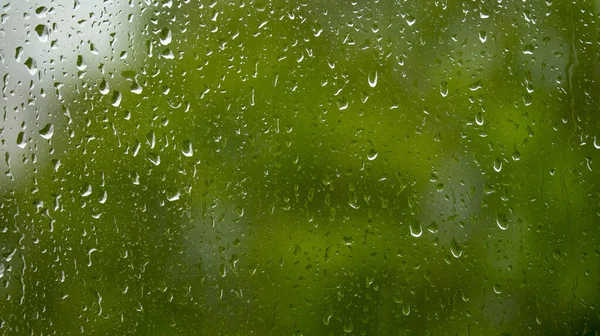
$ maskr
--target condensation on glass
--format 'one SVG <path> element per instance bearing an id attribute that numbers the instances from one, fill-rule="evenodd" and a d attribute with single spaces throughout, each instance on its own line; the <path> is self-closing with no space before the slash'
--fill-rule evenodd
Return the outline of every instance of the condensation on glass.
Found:
<path id="1" fill-rule="evenodd" d="M 0 333 L 10 335 L 130 334 L 233 335 L 416 335 L 553 334 L 590 335 L 600 332 L 598 285 L 600 281 L 600 116 L 599 1 L 433 1 L 97 0 L 4 0 L 0 10 Z"/>

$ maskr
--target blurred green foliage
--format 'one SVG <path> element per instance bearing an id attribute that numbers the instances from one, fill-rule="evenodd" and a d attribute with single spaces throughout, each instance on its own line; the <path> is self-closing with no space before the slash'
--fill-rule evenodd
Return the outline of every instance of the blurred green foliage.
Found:
<path id="1" fill-rule="evenodd" d="M 103 64 L 100 76 L 82 69 L 68 79 L 39 78 L 62 83 L 46 113 L 53 115 L 54 134 L 49 141 L 34 135 L 21 155 L 25 163 L 21 181 L 6 175 L 0 186 L 2 269 L 0 329 L 4 334 L 176 335 L 507 335 L 597 335 L 600 331 L 599 303 L 600 125 L 599 3 L 595 1 L 312 1 L 130 1 L 142 39 L 132 41 L 126 65 Z M 81 49 L 83 63 L 91 51 Z"/>

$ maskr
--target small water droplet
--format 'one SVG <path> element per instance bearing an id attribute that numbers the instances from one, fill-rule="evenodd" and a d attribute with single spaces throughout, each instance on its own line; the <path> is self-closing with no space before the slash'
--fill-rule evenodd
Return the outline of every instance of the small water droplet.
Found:
<path id="1" fill-rule="evenodd" d="M 409 26 L 411 26 L 415 24 L 416 20 L 417 19 L 410 15 L 407 15 L 406 17 L 406 21 Z"/>
<path id="2" fill-rule="evenodd" d="M 114 91 L 113 94 L 111 101 L 111 105 L 115 107 L 117 107 L 120 105 L 122 98 L 122 97 L 121 93 L 118 91 Z"/>
<path id="3" fill-rule="evenodd" d="M 46 15 L 48 11 L 47 7 L 43 6 L 41 6 L 37 8 L 36 11 L 35 11 L 38 18 L 44 18 Z"/>
<path id="4" fill-rule="evenodd" d="M 448 93 L 448 82 L 446 81 L 442 81 L 440 85 L 440 93 L 442 96 L 443 97 L 447 97 Z"/>
<path id="5" fill-rule="evenodd" d="M 81 196 L 83 197 L 87 197 L 87 196 L 91 195 L 92 191 L 92 186 L 89 184 L 87 184 L 83 189 Z"/>
<path id="6" fill-rule="evenodd" d="M 376 70 L 373 75 L 373 72 L 369 72 L 368 77 L 368 82 L 370 87 L 373 88 L 377 86 L 378 77 L 378 73 Z"/>
<path id="7" fill-rule="evenodd" d="M 51 123 L 49 123 L 43 127 L 39 132 L 40 136 L 45 139 L 48 140 L 52 138 L 54 131 L 54 125 Z"/>
<path id="8" fill-rule="evenodd" d="M 27 144 L 27 140 L 24 132 L 19 132 L 17 136 L 17 138 L 16 142 L 18 147 L 21 148 L 25 148 L 26 144 Z"/>
<path id="9" fill-rule="evenodd" d="M 597 137 L 595 136 L 594 135 L 593 145 L 596 149 L 600 149 L 600 145 L 597 141 Z"/>
<path id="10" fill-rule="evenodd" d="M 345 333 L 352 333 L 353 331 L 353 324 L 351 320 L 349 319 L 348 319 L 344 322 L 343 329 Z"/>
<path id="11" fill-rule="evenodd" d="M 501 230 L 507 230 L 509 225 L 509 222 L 505 214 L 498 214 L 496 217 L 496 223 Z"/>
<path id="12" fill-rule="evenodd" d="M 497 294 L 501 294 L 502 292 L 502 288 L 500 284 L 495 284 L 493 287 L 494 292 Z"/>
<path id="13" fill-rule="evenodd" d="M 499 172 L 502 170 L 503 164 L 502 160 L 498 158 L 495 159 L 493 166 L 494 171 Z"/>
<path id="14" fill-rule="evenodd" d="M 166 28 L 161 29 L 161 30 L 159 34 L 160 43 L 163 45 L 167 45 L 171 43 L 172 39 L 172 34 L 171 30 L 165 27 Z"/>
<path id="15" fill-rule="evenodd" d="M 410 314 L 411 310 L 411 305 L 408 303 L 407 303 L 403 305 L 402 311 L 403 315 L 408 316 Z"/>
<path id="16" fill-rule="evenodd" d="M 349 104 L 347 100 L 345 99 L 341 99 L 343 100 L 338 100 L 338 102 L 337 102 L 339 110 L 344 110 L 348 108 Z"/>
<path id="17" fill-rule="evenodd" d="M 463 252 L 461 248 L 456 241 L 456 240 L 453 239 L 451 243 L 451 249 L 450 247 L 451 253 L 455 258 L 459 258 L 462 256 Z"/>
<path id="18" fill-rule="evenodd" d="M 479 34 L 479 38 L 482 43 L 485 43 L 487 40 L 487 35 L 485 31 L 480 31 Z"/>
<path id="19" fill-rule="evenodd" d="M 476 91 L 482 88 L 482 84 L 481 81 L 477 81 L 473 83 L 468 88 L 472 91 Z"/>
<path id="20" fill-rule="evenodd" d="M 189 141 L 187 140 L 183 142 L 183 149 L 181 150 L 183 155 L 187 157 L 191 157 L 193 156 L 193 152 L 192 143 Z"/>
<path id="21" fill-rule="evenodd" d="M 409 225 L 411 237 L 412 236 L 416 238 L 420 237 L 423 233 L 422 225 L 421 225 L 420 221 L 414 220 L 412 220 L 410 226 Z"/>
<path id="22" fill-rule="evenodd" d="M 102 95 L 107 95 L 110 91 L 110 87 L 106 80 L 104 79 L 103 78 L 99 86 L 99 90 Z"/>
<path id="23" fill-rule="evenodd" d="M 38 36 L 38 38 L 41 42 L 45 42 L 48 41 L 49 31 L 46 25 L 40 24 L 35 27 L 35 30 Z"/>
<path id="24" fill-rule="evenodd" d="M 37 63 L 33 58 L 29 57 L 24 63 L 28 70 L 31 75 L 34 75 L 38 72 Z"/>
<path id="25" fill-rule="evenodd" d="M 378 156 L 378 152 L 377 152 L 373 149 L 371 149 L 368 154 L 367 157 L 369 161 L 371 161 L 375 160 Z"/>
<path id="26" fill-rule="evenodd" d="M 523 52 L 523 54 L 529 55 L 533 54 L 534 50 L 534 46 L 532 44 L 529 44 L 525 45 L 522 52 Z"/>
<path id="27" fill-rule="evenodd" d="M 179 191 L 175 191 L 174 193 L 167 195 L 167 199 L 172 202 L 175 201 L 179 200 L 181 195 Z"/>

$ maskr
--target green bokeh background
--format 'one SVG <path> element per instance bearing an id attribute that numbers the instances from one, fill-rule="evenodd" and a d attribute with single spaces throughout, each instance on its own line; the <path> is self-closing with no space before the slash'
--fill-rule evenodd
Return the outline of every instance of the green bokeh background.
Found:
<path id="1" fill-rule="evenodd" d="M 600 175 L 600 101 L 600 4 L 596 1 L 249 1 L 172 1 L 130 1 L 139 13 L 133 17 L 143 38 L 132 41 L 128 50 L 114 50 L 115 58 L 106 60 L 100 76 L 81 69 L 69 81 L 39 74 L 37 80 L 64 83 L 48 94 L 55 101 L 39 110 L 53 116 L 54 135 L 49 141 L 38 135 L 44 124 L 31 119 L 24 153 L 10 160 L 23 161 L 24 170 L 17 171 L 5 160 L 0 207 L 3 276 L 0 291 L 0 332 L 9 335 L 344 335 L 598 335 L 600 331 Z M 84 63 L 90 52 L 84 47 L 77 51 Z M 11 118 L 12 108 L 4 106 L 4 120 Z M 122 51 L 131 53 L 124 63 L 117 58 Z M 102 94 L 103 82 L 110 85 L 110 93 Z"/>

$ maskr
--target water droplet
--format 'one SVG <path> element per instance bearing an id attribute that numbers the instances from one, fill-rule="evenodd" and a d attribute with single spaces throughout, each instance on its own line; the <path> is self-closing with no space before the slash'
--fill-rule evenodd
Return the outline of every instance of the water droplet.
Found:
<path id="1" fill-rule="evenodd" d="M 451 249 L 450 247 L 451 253 L 455 258 L 459 258 L 462 256 L 463 252 L 461 248 L 456 241 L 456 240 L 453 239 L 451 243 Z"/>
<path id="2" fill-rule="evenodd" d="M 410 226 L 409 225 L 411 237 L 412 236 L 417 238 L 419 237 L 423 234 L 423 230 L 420 221 L 414 220 L 412 220 Z"/>
<path id="3" fill-rule="evenodd" d="M 348 319 L 344 322 L 343 329 L 345 333 L 352 333 L 353 331 L 353 324 L 351 320 L 349 319 Z"/>
<path id="4" fill-rule="evenodd" d="M 343 99 L 344 100 L 338 100 L 338 102 L 337 102 L 339 110 L 343 110 L 347 109 L 349 104 L 347 100 Z"/>
<path id="5" fill-rule="evenodd" d="M 493 287 L 494 292 L 497 294 L 501 294 L 502 292 L 502 288 L 500 284 L 495 284 Z"/>
<path id="6" fill-rule="evenodd" d="M 172 39 L 172 34 L 171 30 L 165 27 L 166 28 L 161 29 L 161 30 L 159 34 L 160 43 L 163 45 L 167 45 L 171 43 Z"/>
<path id="7" fill-rule="evenodd" d="M 497 158 L 496 159 L 494 162 L 493 167 L 494 171 L 499 172 L 502 170 L 503 163 L 501 159 Z"/>
<path id="8" fill-rule="evenodd" d="M 24 63 L 28 70 L 31 75 L 34 75 L 38 72 L 37 63 L 33 58 L 29 57 Z"/>
<path id="9" fill-rule="evenodd" d="M 509 222 L 505 214 L 498 214 L 496 217 L 496 223 L 501 230 L 507 230 L 509 225 Z"/>
<path id="10" fill-rule="evenodd" d="M 167 199 L 172 202 L 175 201 L 179 200 L 181 195 L 179 191 L 175 191 L 174 193 L 170 194 L 167 195 Z"/>
<path id="11" fill-rule="evenodd" d="M 115 107 L 117 107 L 120 105 L 122 98 L 122 97 L 121 93 L 118 91 L 114 91 L 113 94 L 111 101 L 111 105 Z"/>
<path id="12" fill-rule="evenodd" d="M 534 46 L 532 44 L 529 44 L 525 45 L 522 52 L 523 52 L 523 54 L 529 55 L 533 54 L 534 50 Z"/>
<path id="13" fill-rule="evenodd" d="M 99 90 L 102 95 L 107 95 L 110 91 L 110 87 L 106 80 L 104 79 L 103 78 L 99 86 Z"/>
<path id="14" fill-rule="evenodd" d="M 46 25 L 40 24 L 35 27 L 36 34 L 37 32 L 38 37 L 41 42 L 45 42 L 48 41 L 49 30 L 48 29 Z"/>
<path id="15" fill-rule="evenodd" d="M 181 150 L 183 155 L 187 157 L 191 157 L 193 156 L 193 152 L 192 143 L 189 141 L 187 140 L 183 142 L 183 149 Z"/>
<path id="16" fill-rule="evenodd" d="M 402 311 L 403 315 L 408 316 L 410 314 L 411 310 L 411 305 L 408 303 L 407 303 L 403 305 Z"/>
<path id="17" fill-rule="evenodd" d="M 379 72 L 375 71 L 374 74 L 371 72 L 369 72 L 368 77 L 368 82 L 370 87 L 372 88 L 376 87 L 378 79 L 378 73 Z"/>
<path id="18" fill-rule="evenodd" d="M 83 189 L 81 196 L 83 197 L 87 197 L 87 196 L 91 195 L 92 191 L 92 186 L 89 184 L 87 184 Z"/>
<path id="19" fill-rule="evenodd" d="M 37 8 L 35 12 L 39 19 L 40 18 L 44 18 L 46 15 L 48 11 L 47 7 L 43 6 L 41 6 Z"/>
<path id="20" fill-rule="evenodd" d="M 479 34 L 479 38 L 482 43 L 485 43 L 487 40 L 487 35 L 485 31 L 480 31 Z"/>
<path id="21" fill-rule="evenodd" d="M 54 125 L 51 123 L 49 123 L 43 127 L 39 132 L 40 136 L 45 139 L 48 140 L 52 138 L 54 131 Z"/>
<path id="22" fill-rule="evenodd" d="M 76 62 L 76 67 L 77 65 L 78 70 L 82 71 L 86 69 L 87 67 L 87 66 L 84 62 L 83 56 L 78 54 Z"/>
<path id="23" fill-rule="evenodd" d="M 440 93 L 442 96 L 443 97 L 447 97 L 448 93 L 448 82 L 446 81 L 442 81 L 440 85 Z"/>
<path id="24" fill-rule="evenodd" d="M 369 161 L 372 161 L 376 159 L 378 155 L 378 153 L 373 149 L 371 149 L 368 154 L 367 157 Z"/>
<path id="25" fill-rule="evenodd" d="M 595 136 L 594 135 L 593 145 L 596 149 L 600 149 L 600 145 L 597 141 L 597 137 Z"/>
<path id="26" fill-rule="evenodd" d="M 476 91 L 482 88 L 482 86 L 481 81 L 477 81 L 473 83 L 469 86 L 470 91 L 471 90 L 472 91 Z"/>
<path id="27" fill-rule="evenodd" d="M 21 148 L 25 148 L 26 144 L 27 144 L 27 140 L 24 132 L 19 132 L 17 136 L 17 138 L 16 142 L 18 147 Z"/>
<path id="28" fill-rule="evenodd" d="M 416 20 L 417 19 L 410 15 L 407 15 L 406 17 L 406 21 L 409 26 L 411 26 L 415 24 Z"/>
<path id="29" fill-rule="evenodd" d="M 4 264 L 2 263 L 0 263 L 0 278 L 2 278 L 4 276 L 5 268 Z"/>

